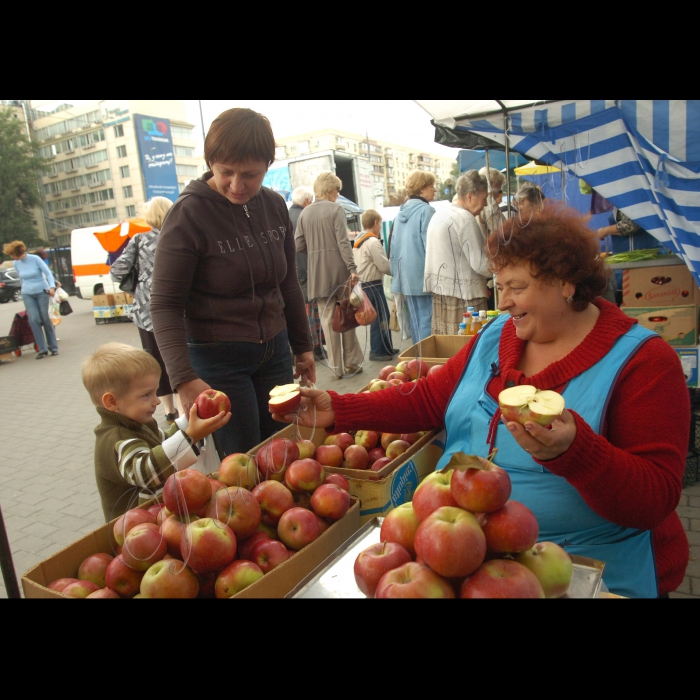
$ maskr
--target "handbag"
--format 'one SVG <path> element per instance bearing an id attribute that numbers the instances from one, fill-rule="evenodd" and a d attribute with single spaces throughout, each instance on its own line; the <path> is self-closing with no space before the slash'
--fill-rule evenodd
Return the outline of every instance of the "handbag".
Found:
<path id="1" fill-rule="evenodd" d="M 340 300 L 336 302 L 332 322 L 332 330 L 339 333 L 343 333 L 352 330 L 360 325 L 356 317 L 356 308 L 350 303 L 350 285 L 348 280 L 344 287 L 342 296 Z"/>
<path id="2" fill-rule="evenodd" d="M 59 312 L 61 316 L 67 316 L 73 312 L 72 308 L 67 300 L 62 300 L 59 305 Z"/>
<path id="3" fill-rule="evenodd" d="M 138 239 L 135 241 L 136 253 L 132 266 L 122 279 L 119 285 L 120 290 L 133 294 L 138 283 L 139 269 L 138 263 L 139 259 L 139 245 Z"/>

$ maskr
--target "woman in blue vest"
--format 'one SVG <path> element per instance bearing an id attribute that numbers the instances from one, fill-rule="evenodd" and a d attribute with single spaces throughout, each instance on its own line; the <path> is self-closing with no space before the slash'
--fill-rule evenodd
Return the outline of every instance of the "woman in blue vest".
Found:
<path id="1" fill-rule="evenodd" d="M 335 433 L 359 429 L 401 433 L 445 427 L 445 451 L 436 468 L 441 470 L 456 452 L 486 456 L 497 447 L 496 463 L 508 471 L 512 485 L 511 499 L 523 503 L 537 516 L 540 541 L 554 541 L 571 553 L 605 561 L 603 580 L 612 592 L 627 597 L 665 597 L 682 583 L 689 556 L 688 540 L 676 510 L 680 500 L 690 424 L 690 401 L 681 365 L 673 348 L 660 336 L 639 326 L 615 305 L 602 298 L 609 273 L 599 255 L 597 238 L 579 213 L 552 202 L 525 222 L 514 216 L 486 241 L 502 314 L 488 324 L 438 372 L 417 382 L 410 393 L 392 389 L 344 395 L 302 389 L 303 401 L 317 410 L 298 411 L 299 422 L 332 428 Z M 562 393 L 567 407 L 549 430 L 534 422 L 507 422 L 501 415 L 497 398 L 502 390 L 519 384 Z M 293 416 L 277 416 L 288 423 Z"/>

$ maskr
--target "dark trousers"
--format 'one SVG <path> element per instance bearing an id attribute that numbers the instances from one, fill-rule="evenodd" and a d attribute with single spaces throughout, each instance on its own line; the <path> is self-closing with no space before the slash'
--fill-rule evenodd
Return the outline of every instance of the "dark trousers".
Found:
<path id="1" fill-rule="evenodd" d="M 222 391 L 230 398 L 232 416 L 226 426 L 217 432 L 221 448 L 226 455 L 239 452 L 244 453 L 285 426 L 272 419 L 268 409 L 269 393 L 274 386 L 293 382 L 292 356 L 288 340 L 288 333 L 285 329 L 269 341 L 261 344 L 249 342 L 201 342 L 191 338 L 187 339 L 191 364 L 197 375 L 214 389 Z"/>
<path id="2" fill-rule="evenodd" d="M 148 331 L 138 327 L 142 348 L 156 359 L 161 368 L 161 373 L 160 382 L 156 392 L 156 396 L 166 396 L 175 393 L 171 386 L 164 361 L 159 350 L 153 331 Z"/>
<path id="3" fill-rule="evenodd" d="M 369 298 L 377 313 L 377 318 L 372 323 L 370 329 L 370 352 L 374 355 L 389 355 L 393 354 L 393 344 L 391 334 L 389 327 L 390 319 L 390 314 L 386 300 L 382 280 L 368 282 L 362 282 L 362 288 Z"/>

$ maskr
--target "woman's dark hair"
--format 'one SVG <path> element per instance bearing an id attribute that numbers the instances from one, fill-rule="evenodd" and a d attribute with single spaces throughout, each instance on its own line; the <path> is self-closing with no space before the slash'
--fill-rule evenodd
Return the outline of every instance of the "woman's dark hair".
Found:
<path id="1" fill-rule="evenodd" d="M 572 306 L 577 311 L 583 311 L 594 298 L 604 293 L 611 271 L 600 256 L 599 243 L 595 233 L 587 225 L 588 217 L 558 202 L 547 201 L 542 211 L 535 211 L 529 221 L 519 221 L 519 217 L 513 216 L 504 223 L 503 230 L 494 231 L 487 240 L 486 251 L 491 260 L 490 266 L 495 272 L 509 265 L 530 263 L 532 276 L 543 281 L 561 280 L 576 285 Z"/>
<path id="2" fill-rule="evenodd" d="M 269 166 L 275 160 L 275 140 L 269 120 L 263 115 L 246 108 L 234 108 L 221 113 L 212 123 L 206 136 L 204 147 L 205 162 L 210 170 L 214 163 L 223 163 L 228 164 L 248 160 L 264 161 Z"/>

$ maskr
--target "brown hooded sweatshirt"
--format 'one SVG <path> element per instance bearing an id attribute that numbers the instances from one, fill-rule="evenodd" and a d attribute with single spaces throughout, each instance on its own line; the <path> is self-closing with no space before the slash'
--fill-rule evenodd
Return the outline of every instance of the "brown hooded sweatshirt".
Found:
<path id="1" fill-rule="evenodd" d="M 202 178 L 190 182 L 168 213 L 161 230 L 155 256 L 151 301 L 151 309 L 154 332 L 173 387 L 198 378 L 190 363 L 185 337 L 207 342 L 236 341 L 256 343 L 266 343 L 287 327 L 292 351 L 296 354 L 313 350 L 301 289 L 296 274 L 294 237 L 286 204 L 280 195 L 265 187 L 245 205 L 234 205 L 206 183 L 212 174 L 208 171 Z"/>

